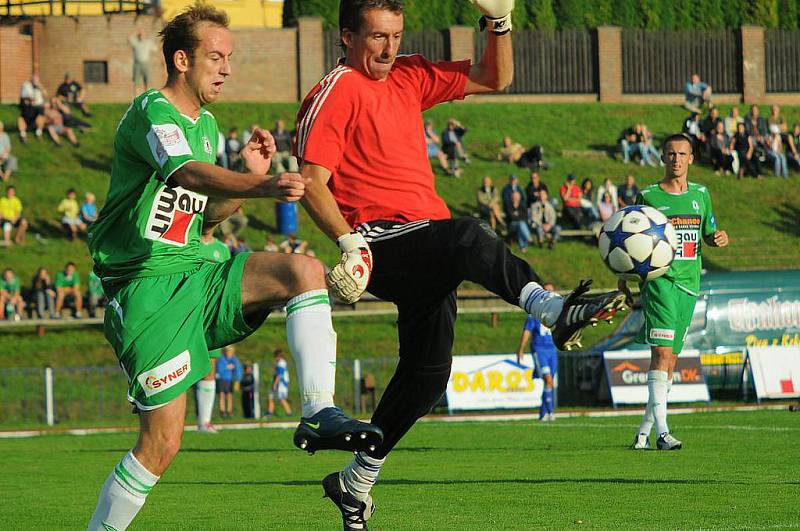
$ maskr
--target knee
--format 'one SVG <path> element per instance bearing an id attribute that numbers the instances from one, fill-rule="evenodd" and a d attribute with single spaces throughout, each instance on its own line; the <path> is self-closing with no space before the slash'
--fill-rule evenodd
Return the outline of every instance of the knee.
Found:
<path id="1" fill-rule="evenodd" d="M 297 293 L 314 289 L 326 289 L 325 274 L 325 268 L 321 261 L 314 258 L 303 255 L 292 255 L 292 259 L 289 261 L 287 274 L 290 284 L 294 287 L 293 291 Z"/>
<path id="2" fill-rule="evenodd" d="M 156 475 L 161 475 L 165 472 L 180 450 L 182 434 L 176 432 L 172 433 L 143 434 L 134 450 L 134 454 L 141 463 L 146 468 Z"/>

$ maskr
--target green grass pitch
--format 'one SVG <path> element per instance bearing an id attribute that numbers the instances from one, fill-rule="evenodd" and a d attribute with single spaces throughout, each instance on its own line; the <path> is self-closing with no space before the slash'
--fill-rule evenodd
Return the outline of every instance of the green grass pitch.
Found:
<path id="1" fill-rule="evenodd" d="M 686 445 L 680 452 L 636 452 L 626 449 L 638 424 L 638 416 L 560 419 L 550 425 L 526 421 L 507 422 L 423 423 L 416 426 L 391 455 L 373 492 L 378 510 L 370 523 L 371 530 L 680 529 L 800 529 L 800 416 L 784 411 L 698 413 L 671 416 L 671 427 Z M 346 453 L 321 453 L 311 457 L 291 447 L 291 431 L 280 428 L 222 432 L 215 436 L 186 433 L 182 452 L 154 490 L 131 530 L 198 529 L 341 530 L 340 516 L 329 501 L 321 498 L 320 478 L 350 461 Z M 135 433 L 80 436 L 59 435 L 17 440 L 0 440 L 2 510 L 0 514 L 0 529 L 81 529 L 89 519 L 101 484 L 113 466 L 135 441 Z"/>

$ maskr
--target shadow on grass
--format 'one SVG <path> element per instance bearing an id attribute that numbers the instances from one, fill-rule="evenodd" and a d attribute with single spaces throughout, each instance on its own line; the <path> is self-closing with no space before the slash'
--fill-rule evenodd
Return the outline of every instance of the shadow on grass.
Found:
<path id="1" fill-rule="evenodd" d="M 783 233 L 789 234 L 796 237 L 800 237 L 800 209 L 797 205 L 791 204 L 787 202 L 775 207 L 774 211 L 779 215 L 781 219 L 774 222 L 766 223 L 766 226 Z"/>
<path id="2" fill-rule="evenodd" d="M 248 223 L 248 227 L 256 230 L 265 232 L 274 235 L 279 234 L 276 225 L 271 225 L 261 220 L 260 218 L 248 213 L 247 215 Z"/>
<path id="3" fill-rule="evenodd" d="M 80 153 L 76 153 L 75 158 L 83 168 L 87 168 L 101 172 L 107 173 L 111 173 L 111 157 L 105 154 L 101 155 L 96 158 L 90 158 L 85 156 Z"/>
<path id="4" fill-rule="evenodd" d="M 443 486 L 466 485 L 553 485 L 576 484 L 664 485 L 796 485 L 800 482 L 794 481 L 757 482 L 736 480 L 729 481 L 709 479 L 705 480 L 696 478 L 680 479 L 655 479 L 611 478 L 546 478 L 538 479 L 520 478 L 473 480 L 435 480 L 389 479 L 380 481 L 380 486 L 415 486 L 424 485 Z M 158 484 L 174 485 L 239 486 L 273 486 L 296 487 L 319 486 L 318 480 L 264 481 L 233 481 L 162 481 Z"/>

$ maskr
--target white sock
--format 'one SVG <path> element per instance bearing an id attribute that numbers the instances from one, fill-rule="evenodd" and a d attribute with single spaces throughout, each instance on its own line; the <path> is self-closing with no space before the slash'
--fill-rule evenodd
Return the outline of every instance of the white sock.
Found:
<path id="1" fill-rule="evenodd" d="M 111 529 L 118 531 L 123 531 L 128 527 L 144 504 L 146 497 L 158 480 L 160 476 L 153 475 L 134 457 L 131 450 L 116 466 L 102 487 L 97 506 L 88 527 L 88 531 L 107 531 Z"/>
<path id="2" fill-rule="evenodd" d="M 652 402 L 652 408 L 656 427 L 656 431 L 659 436 L 666 432 L 669 432 L 667 421 L 667 398 L 669 383 L 666 371 L 650 370 L 648 373 L 649 402 Z"/>
<path id="3" fill-rule="evenodd" d="M 653 406 L 652 393 L 651 393 L 646 406 L 644 415 L 641 422 L 639 429 L 638 434 L 644 434 L 649 436 L 651 430 L 655 421 L 653 410 Z"/>
<path id="4" fill-rule="evenodd" d="M 520 294 L 519 301 L 519 306 L 529 314 L 540 320 L 545 326 L 550 327 L 554 325 L 560 314 L 563 306 L 563 297 L 553 292 L 546 290 L 539 284 L 535 282 L 531 282 L 524 286 Z"/>
<path id="5" fill-rule="evenodd" d="M 335 387 L 336 353 L 336 334 L 332 326 L 331 309 L 327 290 L 315 290 L 298 295 L 286 303 L 287 319 L 286 323 L 288 343 L 294 358 L 302 400 L 302 417 L 309 418 L 324 408 L 334 406 L 333 398 Z"/>
<path id="6" fill-rule="evenodd" d="M 367 498 L 371 489 L 376 482 L 385 458 L 381 459 L 376 459 L 369 456 L 363 452 L 358 452 L 351 463 L 342 471 L 340 478 L 343 482 L 347 491 L 349 492 L 360 501 L 365 501 Z"/>
<path id="7" fill-rule="evenodd" d="M 197 383 L 196 392 L 198 411 L 198 427 L 202 427 L 210 423 L 213 411 L 216 389 L 216 385 L 215 380 L 202 380 Z"/>

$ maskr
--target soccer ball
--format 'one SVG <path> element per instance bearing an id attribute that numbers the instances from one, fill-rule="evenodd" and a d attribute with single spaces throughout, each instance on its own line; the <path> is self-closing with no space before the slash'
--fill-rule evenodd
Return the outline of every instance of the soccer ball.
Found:
<path id="1" fill-rule="evenodd" d="M 624 280 L 642 281 L 655 279 L 666 273 L 672 263 L 677 247 L 677 236 L 674 228 L 665 215 L 652 207 L 640 205 L 625 207 L 617 212 L 604 223 L 599 238 L 599 250 L 604 263 L 617 275 Z"/>

